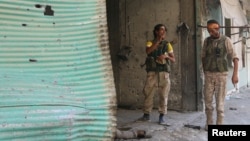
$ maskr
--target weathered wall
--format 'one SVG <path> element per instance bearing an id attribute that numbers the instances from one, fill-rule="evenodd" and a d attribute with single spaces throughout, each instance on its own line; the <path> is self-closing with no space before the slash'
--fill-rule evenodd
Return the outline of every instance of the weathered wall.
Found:
<path id="1" fill-rule="evenodd" d="M 146 55 L 145 51 L 145 47 L 146 41 L 153 38 L 153 28 L 156 24 L 161 23 L 165 23 L 168 29 L 167 38 L 169 41 L 177 38 L 176 27 L 179 22 L 179 2 L 175 0 L 166 1 L 164 0 L 153 1 L 151 0 L 124 0 L 120 2 L 121 14 L 121 19 L 122 38 L 122 42 L 121 46 L 131 46 L 131 52 L 129 56 L 127 61 L 120 60 L 120 89 L 121 87 L 120 96 L 120 105 L 123 105 L 135 107 L 141 107 L 143 102 L 144 97 L 142 91 L 145 81 L 146 77 L 146 73 L 145 68 L 141 68 L 140 65 L 144 63 Z M 176 63 L 172 65 L 173 70 L 170 77 L 171 77 L 172 87 L 170 94 L 169 103 L 169 107 L 175 109 L 179 109 L 181 106 L 180 79 L 180 67 L 179 48 L 179 44 L 174 44 L 174 52 L 176 56 Z M 155 99 L 155 107 L 158 103 L 158 98 L 156 94 Z"/>
<path id="2" fill-rule="evenodd" d="M 81 140 L 108 141 L 114 138 L 114 131 L 116 131 L 116 119 L 115 114 L 116 100 L 116 96 L 113 79 L 114 79 L 110 58 L 106 16 L 106 0 L 91 0 L 87 1 L 71 0 L 70 1 L 64 0 L 59 1 L 51 0 L 38 0 L 34 1 L 28 0 L 17 1 L 1 0 L 0 29 L 0 96 L 0 110 L 1 116 L 0 141 L 20 140 L 27 141 L 46 141 L 66 140 L 74 141 Z"/>
<path id="3" fill-rule="evenodd" d="M 109 32 L 111 53 L 116 83 L 117 96 L 118 106 L 133 108 L 142 108 L 144 97 L 142 91 L 146 78 L 146 74 L 145 67 L 141 69 L 141 64 L 143 64 L 146 56 L 145 49 L 145 42 L 153 38 L 153 28 L 156 24 L 161 23 L 165 24 L 168 28 L 167 36 L 167 40 L 171 41 L 172 40 L 177 39 L 177 43 L 173 45 L 174 51 L 176 58 L 176 63 L 172 64 L 171 81 L 171 89 L 169 97 L 169 109 L 180 110 L 197 110 L 197 98 L 196 85 L 197 81 L 196 76 L 196 65 L 195 38 L 194 2 L 192 1 L 178 0 L 180 1 L 172 0 L 119 0 L 119 11 L 117 8 L 118 5 L 116 0 L 107 0 L 108 15 L 109 27 Z M 158 98 L 156 94 L 155 99 L 155 107 L 157 107 L 158 102 Z M 118 26 L 119 24 L 119 29 L 114 29 Z M 112 41 L 116 39 L 120 41 Z"/>
<path id="4" fill-rule="evenodd" d="M 117 52 L 119 52 L 120 44 L 120 38 L 121 34 L 120 29 L 119 10 L 120 12 L 119 5 L 119 1 L 115 0 L 106 0 L 107 14 L 107 20 L 109 36 L 109 42 L 111 58 L 112 62 L 112 66 L 114 75 L 115 86 L 117 95 L 117 100 L 120 99 L 119 96 L 119 89 L 120 91 L 119 83 L 120 79 L 119 78 L 119 61 L 120 61 L 117 57 Z M 118 103 L 120 102 L 118 101 L 117 101 Z"/>
<path id="5" fill-rule="evenodd" d="M 183 100 L 182 103 L 182 109 L 185 110 L 202 110 L 202 93 L 200 88 L 198 87 L 201 82 L 200 77 L 196 74 L 200 74 L 197 72 L 199 68 L 199 52 L 198 47 L 199 49 L 199 42 L 197 45 L 195 44 L 197 39 L 197 30 L 196 23 L 199 19 L 196 15 L 201 14 L 201 10 L 197 9 L 202 5 L 202 1 L 198 0 L 196 0 L 200 2 L 193 1 L 181 0 L 180 3 L 180 13 L 181 13 L 180 17 L 181 21 L 186 23 L 185 24 L 189 27 L 181 30 L 179 40 L 181 40 L 181 51 L 180 49 L 181 55 L 181 83 L 181 92 Z"/>

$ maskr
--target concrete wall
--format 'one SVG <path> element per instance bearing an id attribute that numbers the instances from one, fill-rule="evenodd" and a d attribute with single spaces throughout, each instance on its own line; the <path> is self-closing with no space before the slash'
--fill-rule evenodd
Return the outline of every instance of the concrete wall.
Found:
<path id="1" fill-rule="evenodd" d="M 197 77 L 197 69 L 195 37 L 196 36 L 195 19 L 195 1 L 178 0 L 180 1 L 172 0 L 120 0 L 118 3 L 117 0 L 107 0 L 108 21 L 111 53 L 116 85 L 118 106 L 132 108 L 142 108 L 144 97 L 142 91 L 146 78 L 146 74 L 145 67 L 141 69 L 141 64 L 143 64 L 146 58 L 145 48 L 146 41 L 153 38 L 153 28 L 156 24 L 161 23 L 166 24 L 168 29 L 167 38 L 170 41 L 176 39 L 177 43 L 173 45 L 174 51 L 176 58 L 176 63 L 172 65 L 172 71 L 170 75 L 171 79 L 171 89 L 169 97 L 169 109 L 180 110 L 200 110 L 200 108 L 197 109 L 197 105 L 201 104 L 201 94 L 197 90 L 197 83 L 200 83 Z M 155 98 L 155 107 L 157 107 L 158 101 L 158 97 L 156 93 Z"/>

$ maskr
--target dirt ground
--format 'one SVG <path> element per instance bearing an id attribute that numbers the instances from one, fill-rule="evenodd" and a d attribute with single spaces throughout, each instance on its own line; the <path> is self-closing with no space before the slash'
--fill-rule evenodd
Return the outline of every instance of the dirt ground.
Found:
<path id="1" fill-rule="evenodd" d="M 168 111 L 168 114 L 166 116 L 167 122 L 171 126 L 165 126 L 157 124 L 158 118 L 158 114 L 156 110 L 153 111 L 151 118 L 151 122 L 135 122 L 136 119 L 143 115 L 141 110 L 136 110 L 118 109 L 117 118 L 117 124 L 118 128 L 129 130 L 133 130 L 142 129 L 146 131 L 153 136 L 151 138 L 141 139 L 127 139 L 126 141 L 138 141 L 136 140 L 144 141 L 208 141 L 208 131 L 204 130 L 205 126 L 205 116 L 204 112 L 186 112 Z M 234 93 L 226 97 L 225 106 L 225 113 L 224 124 L 233 125 L 233 124 L 242 125 L 250 125 L 250 88 L 245 87 L 240 89 L 238 93 Z M 116 139 L 116 141 L 122 141 L 126 139 Z"/>

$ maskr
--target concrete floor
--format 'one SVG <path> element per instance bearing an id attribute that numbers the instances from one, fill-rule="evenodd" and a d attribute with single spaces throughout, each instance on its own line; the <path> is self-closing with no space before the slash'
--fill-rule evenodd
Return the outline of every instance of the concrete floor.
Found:
<path id="1" fill-rule="evenodd" d="M 204 130 L 205 124 L 205 116 L 204 112 L 186 112 L 168 111 L 168 114 L 166 116 L 167 122 L 171 126 L 165 126 L 157 124 L 158 118 L 158 114 L 156 109 L 151 115 L 151 122 L 135 122 L 136 119 L 142 116 L 142 110 L 136 110 L 118 109 L 117 118 L 117 124 L 118 128 L 128 129 L 132 130 L 141 129 L 145 130 L 153 136 L 151 138 L 143 139 L 128 139 L 125 141 L 134 141 L 138 140 L 143 141 L 208 141 L 208 131 Z M 250 125 L 250 88 L 245 87 L 240 89 L 238 93 L 234 93 L 231 95 L 227 96 L 225 104 L 225 113 L 224 124 L 237 124 Z M 116 141 L 122 141 L 125 139 L 116 139 Z"/>

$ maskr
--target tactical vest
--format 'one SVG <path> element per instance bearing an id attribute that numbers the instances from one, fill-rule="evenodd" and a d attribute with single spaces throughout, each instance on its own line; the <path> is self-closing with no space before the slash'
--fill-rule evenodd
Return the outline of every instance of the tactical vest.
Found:
<path id="1" fill-rule="evenodd" d="M 146 69 L 147 73 L 149 71 L 155 71 L 159 72 L 163 71 L 170 72 L 170 62 L 167 58 L 165 64 L 160 64 L 156 62 L 157 57 L 163 54 L 165 54 L 166 51 L 167 53 L 168 43 L 167 41 L 162 41 L 158 46 L 156 50 L 155 50 L 149 54 L 148 55 L 146 61 Z"/>
<path id="2" fill-rule="evenodd" d="M 207 38 L 206 55 L 205 59 L 203 63 L 204 71 L 217 72 L 223 72 L 228 71 L 227 51 L 225 44 L 226 36 L 221 35 L 221 39 L 217 41 L 213 41 L 210 37 Z"/>

